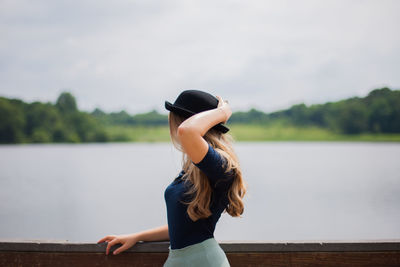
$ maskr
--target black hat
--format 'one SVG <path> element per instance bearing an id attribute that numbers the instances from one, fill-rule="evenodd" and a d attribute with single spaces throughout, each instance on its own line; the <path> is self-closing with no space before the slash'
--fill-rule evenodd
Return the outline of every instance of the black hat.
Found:
<path id="1" fill-rule="evenodd" d="M 165 100 L 165 108 L 168 110 L 178 114 L 186 118 L 201 112 L 208 110 L 213 109 L 218 107 L 218 98 L 206 92 L 198 90 L 186 90 L 181 92 L 173 104 Z M 226 125 L 221 122 L 211 128 L 225 133 L 229 131 L 229 129 Z"/>

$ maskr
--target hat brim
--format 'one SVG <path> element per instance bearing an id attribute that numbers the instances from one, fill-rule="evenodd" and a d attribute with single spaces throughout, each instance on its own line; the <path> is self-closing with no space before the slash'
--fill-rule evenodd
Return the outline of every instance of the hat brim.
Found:
<path id="1" fill-rule="evenodd" d="M 213 127 L 211 127 L 223 133 L 225 133 L 229 131 L 230 130 L 225 124 L 221 123 L 218 124 Z"/>
<path id="2" fill-rule="evenodd" d="M 193 112 L 186 109 L 182 107 L 177 106 L 167 101 L 165 101 L 165 108 L 170 111 L 178 114 L 183 116 L 183 117 L 187 118 L 191 116 L 197 114 Z M 224 133 L 228 132 L 230 129 L 224 124 L 222 123 L 220 123 L 216 125 L 211 128 L 214 129 Z"/>
<path id="3" fill-rule="evenodd" d="M 174 112 L 185 117 L 189 117 L 195 114 L 195 113 L 182 107 L 177 106 L 167 101 L 165 101 L 165 108 L 170 111 Z"/>

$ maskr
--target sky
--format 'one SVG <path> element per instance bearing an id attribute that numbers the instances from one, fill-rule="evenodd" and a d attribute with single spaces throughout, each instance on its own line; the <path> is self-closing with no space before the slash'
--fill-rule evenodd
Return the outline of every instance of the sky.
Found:
<path id="1" fill-rule="evenodd" d="M 245 111 L 254 108 L 267 112 L 288 108 L 292 105 L 302 103 L 309 105 L 356 96 L 363 97 L 373 89 L 385 87 L 400 89 L 400 1 L 376 0 L 273 1 L 175 0 L 168 1 L 82 0 L 78 1 L 50 0 L 0 0 L 0 96 L 22 99 L 27 102 L 38 101 L 54 103 L 61 92 L 67 91 L 75 95 L 80 110 L 91 111 L 97 107 L 107 112 L 117 112 L 123 109 L 132 114 L 148 112 L 154 109 L 163 114 L 168 112 L 164 107 L 164 101 L 174 102 L 181 91 L 189 89 L 203 90 L 229 101 L 232 111 Z"/>

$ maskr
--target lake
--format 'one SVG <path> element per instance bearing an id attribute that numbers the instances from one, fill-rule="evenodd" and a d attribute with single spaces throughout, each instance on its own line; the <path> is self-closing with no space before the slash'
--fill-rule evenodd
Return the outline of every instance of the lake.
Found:
<path id="1" fill-rule="evenodd" d="M 236 142 L 234 147 L 241 163 L 243 175 L 248 185 L 248 191 L 245 197 L 245 210 L 241 218 L 233 217 L 223 213 L 216 227 L 215 238 L 220 241 L 269 241 L 398 239 L 400 236 L 400 143 L 326 142 Z M 132 233 L 167 224 L 164 190 L 181 171 L 181 154 L 169 143 L 108 143 L 104 144 L 70 144 L 0 145 L 0 239 L 27 239 L 64 240 L 75 242 L 96 242 L 105 235 Z"/>

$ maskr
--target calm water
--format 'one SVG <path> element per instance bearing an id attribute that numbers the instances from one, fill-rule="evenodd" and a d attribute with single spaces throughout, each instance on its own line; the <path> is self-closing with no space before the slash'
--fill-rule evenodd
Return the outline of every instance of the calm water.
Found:
<path id="1" fill-rule="evenodd" d="M 241 162 L 243 174 L 248 184 L 248 193 L 245 198 L 245 211 L 241 218 L 233 218 L 224 213 L 218 223 L 215 234 L 216 240 L 258 240 L 271 241 L 294 240 L 347 240 L 400 238 L 400 144 L 386 143 L 318 143 L 274 142 L 270 143 L 236 143 L 235 148 Z M 133 143 L 127 144 L 41 145 L 0 146 L 0 238 L 61 240 L 95 242 L 107 234 L 127 234 L 167 224 L 164 190 L 180 172 L 181 156 L 170 143 Z"/>

